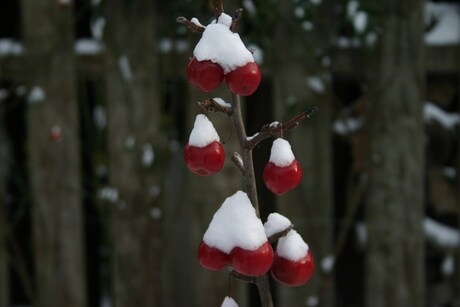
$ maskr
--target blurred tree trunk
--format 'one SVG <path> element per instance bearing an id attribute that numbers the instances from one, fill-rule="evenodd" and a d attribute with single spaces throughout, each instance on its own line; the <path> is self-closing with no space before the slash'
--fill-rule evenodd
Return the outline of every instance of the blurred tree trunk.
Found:
<path id="1" fill-rule="evenodd" d="M 366 217 L 368 236 L 366 271 L 366 306 L 383 307 L 424 306 L 424 239 L 422 225 L 424 209 L 424 129 L 422 113 L 424 84 L 423 0 L 400 1 L 396 0 L 382 2 L 383 33 L 380 42 L 378 56 L 375 60 L 378 68 L 372 75 L 371 82 L 375 88 L 370 106 L 370 116 L 369 189 L 367 198 Z"/>
<path id="2" fill-rule="evenodd" d="M 22 1 L 23 35 L 29 72 L 28 81 L 30 91 L 27 123 L 28 127 L 28 144 L 31 196 L 33 204 L 32 223 L 35 263 L 36 307 L 86 307 L 85 268 L 83 254 L 83 231 L 80 162 L 80 148 L 78 132 L 78 115 L 73 46 L 74 41 L 73 16 L 72 6 L 58 6 L 55 0 Z M 56 126 L 62 130 L 62 141 L 55 141 L 50 136 L 50 130 Z"/>
<path id="3" fill-rule="evenodd" d="M 307 286 L 296 288 L 280 287 L 280 304 L 284 306 L 298 306 L 300 301 L 304 304 L 318 304 L 315 306 L 334 306 L 334 281 L 332 271 L 321 271 L 321 261 L 326 257 L 333 256 L 333 217 L 332 144 L 331 125 L 332 97 L 330 91 L 330 76 L 326 67 L 322 65 L 323 61 L 327 61 L 329 45 L 333 26 L 323 24 L 332 20 L 329 15 L 333 11 L 329 0 L 311 8 L 313 28 L 309 33 L 302 29 L 300 24 L 293 15 L 294 9 L 292 1 L 283 0 L 279 2 L 279 10 L 280 14 L 276 32 L 276 64 L 274 70 L 276 102 L 276 120 L 284 121 L 312 106 L 319 106 L 319 111 L 296 128 L 283 136 L 290 140 L 294 154 L 302 165 L 303 177 L 299 187 L 278 198 L 279 211 L 291 219 L 296 230 L 300 233 L 311 249 L 317 264 L 314 276 Z"/>
<path id="4" fill-rule="evenodd" d="M 3 123 L 5 123 L 4 116 L 5 118 L 4 109 L 5 109 L 2 101 L 0 99 L 0 123 L 2 123 L 0 126 L 0 307 L 10 307 L 10 299 L 9 268 L 7 245 L 8 222 L 6 206 L 6 188 L 8 175 L 9 161 L 9 146 Z"/>
<path id="5" fill-rule="evenodd" d="M 153 2 L 149 0 L 128 1 L 116 0 L 107 4 L 107 51 L 106 67 L 107 81 L 108 137 L 109 159 L 109 179 L 111 186 L 117 189 L 119 197 L 115 204 L 109 207 L 109 225 L 112 248 L 112 256 L 114 303 L 116 307 L 139 306 L 164 306 L 162 292 L 163 245 L 162 236 L 162 210 L 160 203 L 163 192 L 162 174 L 166 166 L 166 156 L 160 131 L 161 109 L 157 84 L 158 66 L 155 54 L 155 31 Z"/>

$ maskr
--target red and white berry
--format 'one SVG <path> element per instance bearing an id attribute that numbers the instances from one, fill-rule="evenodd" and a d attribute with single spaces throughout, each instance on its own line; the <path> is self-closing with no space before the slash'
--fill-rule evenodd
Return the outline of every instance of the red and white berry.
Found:
<path id="1" fill-rule="evenodd" d="M 272 276 L 278 281 L 290 286 L 301 286 L 310 280 L 314 271 L 314 260 L 308 246 L 297 232 L 292 229 L 287 235 L 279 240 L 276 251 L 275 256 L 271 270 Z"/>
<path id="2" fill-rule="evenodd" d="M 190 135 L 188 144 L 184 147 L 184 160 L 189 170 L 198 175 L 202 176 L 206 176 L 214 174 L 220 171 L 224 164 L 225 160 L 225 152 L 220 142 L 220 139 L 211 121 L 203 114 L 199 114 L 196 118 L 194 126 Z"/>
<path id="3" fill-rule="evenodd" d="M 198 252 L 198 257 L 201 265 L 207 269 L 216 270 L 229 266 L 241 274 L 248 276 L 260 276 L 266 273 L 270 270 L 274 256 L 273 250 L 267 239 L 262 222 L 257 216 L 255 211 L 246 193 L 239 191 L 227 198 L 219 209 L 214 215 L 212 220 L 204 236 Z"/>
<path id="4" fill-rule="evenodd" d="M 290 145 L 289 142 L 281 138 L 277 138 L 273 143 L 271 150 L 271 155 L 269 161 L 265 166 L 263 174 L 263 179 L 266 186 L 271 192 L 277 195 L 281 195 L 296 187 L 300 183 L 303 173 L 299 162 L 295 158 Z"/>

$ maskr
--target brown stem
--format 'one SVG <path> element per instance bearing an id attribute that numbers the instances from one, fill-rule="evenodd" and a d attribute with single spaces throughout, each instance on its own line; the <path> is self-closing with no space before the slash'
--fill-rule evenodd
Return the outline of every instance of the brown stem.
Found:
<path id="1" fill-rule="evenodd" d="M 201 26 L 181 16 L 176 19 L 177 22 L 184 25 L 188 28 L 194 32 L 200 33 L 204 32 L 205 28 L 204 26 Z"/>
<path id="2" fill-rule="evenodd" d="M 247 136 L 242 116 L 241 107 L 240 97 L 236 94 L 232 94 L 232 114 L 231 116 L 232 122 L 236 131 L 242 152 L 242 157 L 244 168 L 244 184 L 245 190 L 250 200 L 256 211 L 257 216 L 260 217 L 259 210 L 258 198 L 257 194 L 255 176 L 253 159 L 252 154 L 252 150 L 246 146 L 246 140 Z"/>
<path id="3" fill-rule="evenodd" d="M 201 108 L 209 112 L 213 113 L 220 112 L 230 116 L 232 115 L 232 112 L 231 107 L 228 107 L 224 105 L 220 104 L 214 99 L 205 99 L 207 100 L 197 102 L 200 107 Z"/>
<path id="4" fill-rule="evenodd" d="M 291 129 L 297 127 L 299 123 L 309 117 L 319 109 L 316 107 L 314 107 L 300 114 L 283 124 L 277 123 L 268 124 L 263 126 L 260 132 L 254 135 L 255 136 L 248 140 L 247 141 L 246 148 L 253 149 L 258 144 L 262 141 L 270 137 L 280 133 Z"/>
<path id="5" fill-rule="evenodd" d="M 240 8 L 236 10 L 234 16 L 232 18 L 232 22 L 230 28 L 230 29 L 232 32 L 236 32 L 238 28 L 240 21 L 240 20 L 242 16 L 243 10 L 244 9 Z"/>
<path id="6" fill-rule="evenodd" d="M 271 244 L 275 242 L 282 237 L 286 236 L 289 232 L 290 231 L 293 229 L 294 225 L 291 224 L 291 225 L 282 231 L 279 232 L 274 234 L 268 238 L 269 243 L 271 243 Z"/>
<path id="7" fill-rule="evenodd" d="M 220 16 L 224 11 L 224 7 L 223 0 L 213 0 L 212 2 L 216 20 L 217 21 Z"/>
<path id="8" fill-rule="evenodd" d="M 243 172 L 245 190 L 256 211 L 257 216 L 260 217 L 258 200 L 253 160 L 252 153 L 252 149 L 247 146 L 247 136 L 242 115 L 240 96 L 232 94 L 231 108 L 232 112 L 231 119 L 237 134 L 242 152 L 242 158 L 244 167 Z M 250 278 L 239 275 L 236 276 L 236 278 L 245 280 L 249 282 L 255 282 L 258 288 L 261 301 L 262 307 L 274 307 L 268 277 L 266 273 L 265 275 L 255 278 Z"/>

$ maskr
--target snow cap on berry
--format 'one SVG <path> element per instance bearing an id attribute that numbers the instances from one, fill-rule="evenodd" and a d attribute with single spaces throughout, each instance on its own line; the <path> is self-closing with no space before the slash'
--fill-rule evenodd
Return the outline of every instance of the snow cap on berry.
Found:
<path id="1" fill-rule="evenodd" d="M 286 167 L 290 165 L 295 159 L 295 157 L 292 151 L 291 146 L 288 141 L 285 140 L 281 138 L 279 138 L 274 141 L 272 145 L 270 158 L 269 161 L 280 167 Z"/>
<path id="2" fill-rule="evenodd" d="M 251 62 L 254 62 L 254 58 L 252 54 L 246 47 L 237 33 L 233 33 L 229 28 L 230 27 L 232 18 L 229 15 L 223 14 L 219 17 L 217 24 L 215 21 L 206 27 L 202 35 L 202 37 L 194 49 L 193 54 L 198 61 L 203 61 L 207 60 L 219 64 L 223 69 L 225 74 L 230 72 Z"/>
<path id="3" fill-rule="evenodd" d="M 286 236 L 279 239 L 277 246 L 276 253 L 281 257 L 295 262 L 300 260 L 306 256 L 309 250 L 308 245 L 304 242 L 302 238 L 295 230 L 291 230 Z"/>
<path id="4" fill-rule="evenodd" d="M 230 254 L 233 248 L 238 247 L 246 250 L 253 251 L 257 249 L 268 241 L 267 240 L 262 222 L 257 216 L 255 210 L 250 201 L 246 193 L 239 191 L 227 198 L 219 209 L 214 215 L 212 220 L 202 240 L 209 246 L 216 248 L 225 253 Z"/>
<path id="5" fill-rule="evenodd" d="M 189 145 L 191 146 L 203 148 L 215 141 L 219 142 L 220 140 L 219 136 L 211 121 L 203 114 L 197 114 L 194 125 L 189 138 Z"/>
<path id="6" fill-rule="evenodd" d="M 278 213 L 271 213 L 268 217 L 266 222 L 264 224 L 265 233 L 267 237 L 268 238 L 277 233 L 279 233 L 283 231 L 293 224 L 291 222 L 289 219 L 282 215 Z"/>
<path id="7" fill-rule="evenodd" d="M 231 297 L 227 296 L 224 300 L 221 306 L 222 307 L 238 307 L 238 305 Z"/>

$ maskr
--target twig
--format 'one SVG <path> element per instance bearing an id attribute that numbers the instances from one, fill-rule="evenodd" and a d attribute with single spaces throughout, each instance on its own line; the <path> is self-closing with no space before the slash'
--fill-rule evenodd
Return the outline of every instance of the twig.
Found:
<path id="1" fill-rule="evenodd" d="M 241 155 L 237 152 L 235 152 L 232 156 L 232 162 L 239 168 L 242 173 L 244 173 L 244 164 Z"/>
<path id="2" fill-rule="evenodd" d="M 218 19 L 220 16 L 224 11 L 224 5 L 223 0 L 214 0 L 212 1 L 213 5 L 214 12 L 215 14 L 216 21 L 217 23 Z"/>
<path id="3" fill-rule="evenodd" d="M 251 283 L 257 283 L 257 282 L 259 278 L 255 276 L 249 276 L 241 274 L 234 270 L 233 268 L 229 267 L 228 268 L 229 272 L 230 270 L 230 275 L 235 278 L 239 280 L 240 280 Z"/>
<path id="4" fill-rule="evenodd" d="M 234 16 L 232 18 L 232 22 L 230 28 L 230 29 L 232 32 L 236 32 L 238 28 L 240 21 L 240 20 L 242 16 L 243 10 L 244 9 L 240 8 L 236 10 Z"/>
<path id="5" fill-rule="evenodd" d="M 279 124 L 275 125 L 272 124 L 264 125 L 259 133 L 255 135 L 251 139 L 247 140 L 245 147 L 249 149 L 253 149 L 258 144 L 262 141 L 272 136 L 291 129 L 297 127 L 299 123 L 309 117 L 319 109 L 316 107 L 314 107 L 300 114 L 283 124 Z"/>
<path id="6" fill-rule="evenodd" d="M 292 223 L 289 227 L 280 232 L 274 234 L 268 238 L 269 243 L 271 244 L 275 242 L 282 237 L 286 236 L 289 231 L 291 231 L 293 229 L 294 225 Z"/>
<path id="7" fill-rule="evenodd" d="M 199 33 L 203 33 L 205 29 L 205 27 L 199 25 L 181 16 L 176 19 L 177 22 L 184 25 L 188 28 L 194 32 Z"/>
<path id="8" fill-rule="evenodd" d="M 200 107 L 201 108 L 209 112 L 213 113 L 220 112 L 230 116 L 232 115 L 232 111 L 231 107 L 227 107 L 223 105 L 218 103 L 216 100 L 212 99 L 205 99 L 207 100 L 197 102 Z"/>

